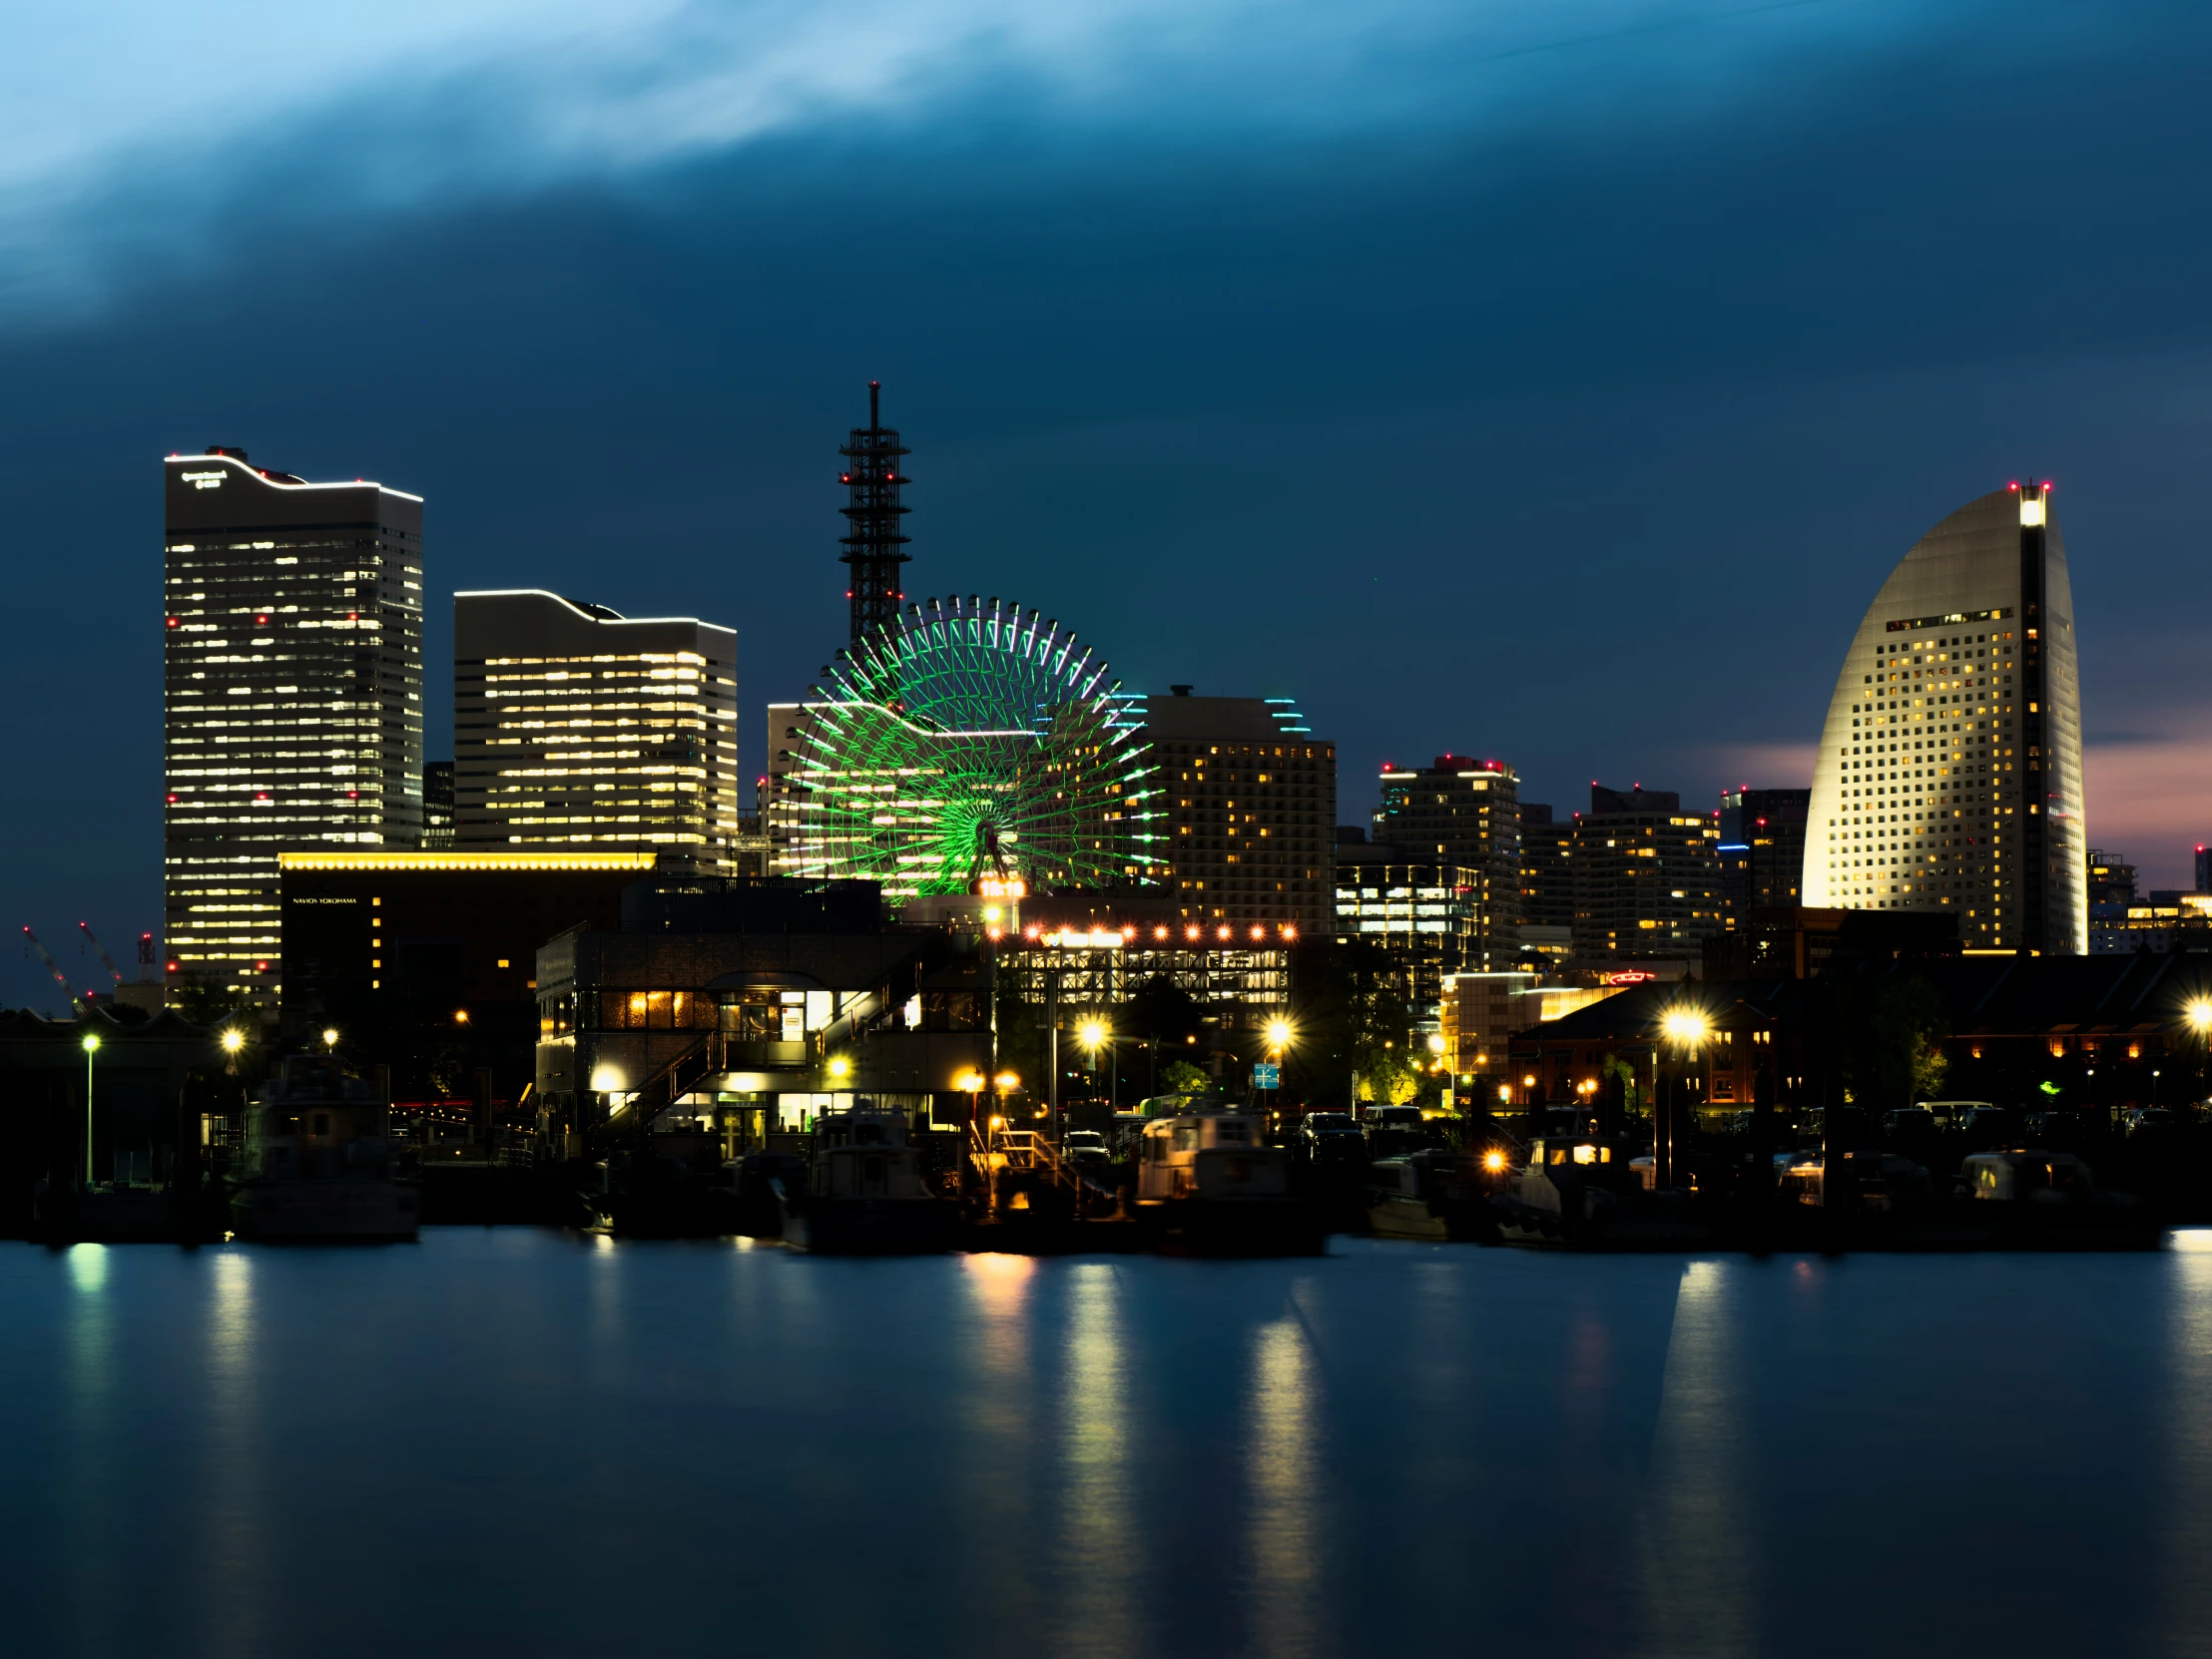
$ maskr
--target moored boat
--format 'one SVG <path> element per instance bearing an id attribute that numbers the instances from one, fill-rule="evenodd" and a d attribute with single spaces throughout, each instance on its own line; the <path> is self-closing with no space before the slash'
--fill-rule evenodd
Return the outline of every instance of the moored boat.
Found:
<path id="1" fill-rule="evenodd" d="M 420 1212 L 420 1186 L 398 1177 L 388 1134 L 389 1104 L 363 1079 L 346 1075 L 332 1055 L 300 1055 L 283 1059 L 277 1078 L 266 1084 L 247 1113 L 244 1176 L 231 1201 L 232 1226 L 241 1236 L 262 1241 L 393 1241 L 417 1238 Z"/>
<path id="2" fill-rule="evenodd" d="M 930 1193 L 916 1148 L 909 1145 L 904 1114 L 860 1105 L 849 1111 L 829 1113 L 818 1120 L 806 1186 L 797 1195 L 786 1191 L 782 1235 L 792 1247 L 818 1254 L 926 1254 L 949 1250 L 956 1241 L 962 1218 L 958 1205 Z"/>
<path id="3" fill-rule="evenodd" d="M 1229 1110 L 1188 1112 L 1148 1122 L 1141 1137 L 1136 1168 L 1136 1212 L 1141 1227 L 1158 1248 L 1201 1254 L 1242 1255 L 1321 1254 L 1326 1239 L 1321 1211 L 1310 1197 L 1293 1189 L 1290 1152 L 1266 1144 L 1266 1118 L 1261 1114 Z"/>
<path id="4" fill-rule="evenodd" d="M 1446 1149 L 1433 1149 L 1382 1159 L 1370 1166 L 1363 1191 L 1369 1227 L 1377 1236 L 1439 1241 L 1499 1243 L 1500 1230 L 1481 1167 L 1462 1153 Z"/>

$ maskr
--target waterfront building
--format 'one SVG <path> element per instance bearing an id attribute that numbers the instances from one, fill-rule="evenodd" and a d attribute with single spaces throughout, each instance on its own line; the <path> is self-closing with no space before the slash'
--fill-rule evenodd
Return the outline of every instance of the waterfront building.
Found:
<path id="1" fill-rule="evenodd" d="M 423 778 L 423 801 L 424 825 L 421 845 L 424 851 L 450 850 L 454 842 L 454 764 L 451 760 L 425 763 Z"/>
<path id="2" fill-rule="evenodd" d="M 1382 803 L 1372 816 L 1376 841 L 1409 847 L 1418 862 L 1459 870 L 1453 883 L 1470 921 L 1471 958 L 1461 965 L 1480 969 L 1508 966 L 1516 946 L 1521 897 L 1521 821 L 1517 797 L 1518 779 L 1510 767 L 1496 761 L 1475 761 L 1447 754 L 1425 769 L 1383 768 L 1381 778 Z"/>
<path id="3" fill-rule="evenodd" d="M 1550 805 L 1524 802 L 1519 805 L 1520 895 L 1517 937 L 1519 967 L 1535 969 L 1558 965 L 1571 957 L 1574 910 L 1572 850 L 1574 820 L 1557 820 Z"/>
<path id="4" fill-rule="evenodd" d="M 1142 889 L 1026 897 L 1007 909 L 1004 930 L 994 935 L 998 957 L 1021 1001 L 1063 1009 L 1109 1008 L 1126 1002 L 1148 983 L 1160 978 L 1192 997 L 1208 1023 L 1224 1032 L 1262 1029 L 1289 1007 L 1291 953 L 1302 935 L 1298 924 L 1281 915 L 1270 922 L 1202 923 L 1185 919 L 1169 894 Z"/>
<path id="5" fill-rule="evenodd" d="M 1811 791 L 1807 789 L 1740 789 L 1722 794 L 1717 846 L 1733 924 L 1741 925 L 1752 909 L 1796 906 L 1802 902 L 1801 882 Z"/>
<path id="6" fill-rule="evenodd" d="M 2069 579 L 2049 485 L 2030 483 L 1987 494 L 1946 517 L 1916 544 L 1882 587 L 1847 652 L 1821 740 L 1802 888 L 1808 905 L 1959 911 L 1966 947 L 2074 954 L 2087 950 L 2086 838 L 2082 793 L 2080 706 Z"/>
<path id="7" fill-rule="evenodd" d="M 2212 892 L 2212 854 L 2204 843 L 2198 843 L 2194 850 L 2194 890 L 2198 892 Z"/>
<path id="8" fill-rule="evenodd" d="M 454 604 L 454 847 L 542 851 L 636 849 L 685 855 L 709 872 L 727 868 L 738 834 L 738 764 L 734 630 L 688 618 L 637 619 L 540 590 L 456 593 Z"/>
<path id="9" fill-rule="evenodd" d="M 443 1049 L 442 1069 L 462 1076 L 490 1066 L 498 1090 L 514 1098 L 532 1078 L 536 1029 L 533 956 L 546 939 L 578 923 L 620 924 L 623 889 L 655 871 L 652 851 L 518 851 L 488 848 L 465 851 L 290 852 L 281 859 L 281 912 L 287 949 L 280 1027 L 287 1044 L 311 1046 L 325 1029 L 335 1029 L 348 1049 L 393 1065 L 400 1090 L 422 1089 L 420 1072 Z"/>
<path id="10" fill-rule="evenodd" d="M 713 1131 L 727 1157 L 763 1145 L 768 1134 L 801 1131 L 823 1112 L 850 1108 L 859 1095 L 884 1108 L 904 1111 L 915 1129 L 964 1129 L 982 1092 L 993 1086 L 989 974 L 972 941 L 942 930 L 880 926 L 880 896 L 870 889 L 860 901 L 870 925 L 850 927 L 849 906 L 833 898 L 822 907 L 822 926 L 722 928 L 708 907 L 708 931 L 626 917 L 620 929 L 580 925 L 548 941 L 536 954 L 539 1016 L 536 1087 L 545 1134 L 579 1153 L 589 1132 L 643 1095 L 661 1126 Z M 785 881 L 783 889 L 847 885 Z"/>
<path id="11" fill-rule="evenodd" d="M 1591 961 L 1645 958 L 1697 958 L 1706 938 L 1725 929 L 1725 907 L 1718 850 L 1718 818 L 1683 812 L 1677 792 L 1645 791 L 1639 783 L 1626 793 L 1591 784 L 1591 812 L 1576 817 L 1571 851 L 1575 908 L 1572 934 L 1575 959 Z"/>
<path id="12" fill-rule="evenodd" d="M 1127 708 L 1151 750 L 1155 781 L 1149 872 L 1172 889 L 1185 924 L 1239 928 L 1287 922 L 1318 936 L 1331 926 L 1334 889 L 1333 847 L 1336 824 L 1336 752 L 1334 743 L 1316 739 L 1293 699 L 1195 696 L 1191 686 L 1174 686 L 1169 696 L 1130 698 Z"/>
<path id="13" fill-rule="evenodd" d="M 2089 903 L 2130 903 L 2137 897 L 2138 871 L 2133 863 L 2099 848 L 2092 848 L 2088 853 L 2086 895 Z"/>
<path id="14" fill-rule="evenodd" d="M 282 981 L 279 857 L 286 851 L 314 849 L 415 849 L 422 834 L 422 499 L 372 482 L 318 483 L 251 464 L 246 450 L 219 447 L 165 462 L 165 956 L 170 976 L 246 992 L 262 1007 L 275 1007 Z"/>
<path id="15" fill-rule="evenodd" d="M 1600 983 L 1592 985 L 1548 983 L 1538 973 L 1520 970 L 1456 973 L 1445 979 L 1439 1029 L 1444 1040 L 1447 1068 L 1464 1085 L 1503 1077 L 1511 1068 L 1510 1041 L 1514 1035 L 1626 990 L 1627 984 Z M 1490 1088 L 1477 1086 L 1474 1099 L 1487 1103 L 1495 1097 Z"/>

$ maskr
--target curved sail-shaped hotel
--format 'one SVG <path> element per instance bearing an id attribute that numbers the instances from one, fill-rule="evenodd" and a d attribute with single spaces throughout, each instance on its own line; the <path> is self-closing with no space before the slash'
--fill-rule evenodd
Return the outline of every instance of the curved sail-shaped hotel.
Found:
<path id="1" fill-rule="evenodd" d="M 1852 643 L 1834 694 L 1815 773 L 1802 890 L 1808 906 L 1954 912 L 1965 947 L 2065 954 L 2086 951 L 2086 883 L 2078 682 L 2069 580 L 2048 484 L 2030 483 L 1987 494 L 1951 513 L 1918 542 L 1883 585 Z"/>

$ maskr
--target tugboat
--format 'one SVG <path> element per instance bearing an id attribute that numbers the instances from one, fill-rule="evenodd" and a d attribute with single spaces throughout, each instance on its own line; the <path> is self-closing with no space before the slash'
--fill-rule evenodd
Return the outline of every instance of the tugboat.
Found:
<path id="1" fill-rule="evenodd" d="M 817 1120 L 809 1176 L 803 1193 L 787 1194 L 781 1235 L 795 1249 L 821 1254 L 930 1254 L 951 1249 L 962 1218 L 958 1205 L 930 1193 L 917 1150 L 908 1144 L 905 1115 L 860 1102 L 849 1111 L 827 1113 Z"/>
<path id="2" fill-rule="evenodd" d="M 398 1241 L 418 1237 L 420 1187 L 397 1178 L 388 1133 L 389 1105 L 364 1080 L 344 1074 L 333 1056 L 301 1055 L 284 1058 L 277 1079 L 264 1085 L 256 1102 L 248 1108 L 243 1179 L 231 1201 L 232 1226 L 240 1236 L 260 1241 Z"/>
<path id="3" fill-rule="evenodd" d="M 1136 1170 L 1136 1207 L 1139 1224 L 1160 1249 L 1210 1255 L 1301 1255 L 1322 1253 L 1326 1238 L 1321 1210 L 1310 1198 L 1294 1191 L 1289 1151 L 1267 1145 L 1265 1114 L 1218 1108 L 1187 1111 L 1147 1123 L 1140 1140 Z"/>
<path id="4" fill-rule="evenodd" d="M 1466 1155 L 1446 1149 L 1431 1149 L 1380 1160 L 1370 1166 L 1364 1189 L 1365 1209 L 1371 1231 L 1380 1237 L 1494 1244 L 1500 1242 L 1500 1229 L 1484 1174 Z"/>

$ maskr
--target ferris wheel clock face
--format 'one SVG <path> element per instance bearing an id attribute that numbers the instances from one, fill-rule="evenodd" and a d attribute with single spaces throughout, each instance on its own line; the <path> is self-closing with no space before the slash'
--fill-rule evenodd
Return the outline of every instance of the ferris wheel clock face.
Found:
<path id="1" fill-rule="evenodd" d="M 970 891 L 979 881 L 1021 881 L 1029 890 L 1098 885 L 1138 872 L 1149 858 L 1153 789 L 1148 746 L 1107 668 L 1054 622 L 1011 605 L 953 598 L 907 607 L 896 623 L 845 649 L 803 711 L 792 773 L 798 862 L 804 873 L 878 880 L 886 897 Z"/>

